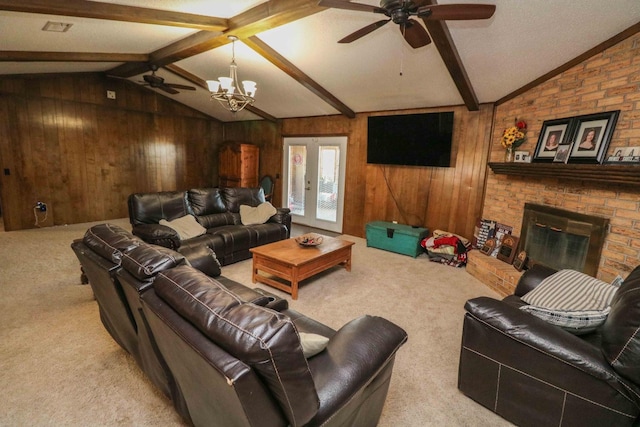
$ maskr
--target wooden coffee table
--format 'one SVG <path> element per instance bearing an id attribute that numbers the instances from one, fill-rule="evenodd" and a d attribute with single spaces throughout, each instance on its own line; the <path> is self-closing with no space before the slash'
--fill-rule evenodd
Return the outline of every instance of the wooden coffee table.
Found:
<path id="1" fill-rule="evenodd" d="M 300 245 L 292 238 L 257 247 L 250 249 L 253 255 L 252 279 L 253 283 L 260 282 L 289 293 L 295 301 L 298 295 L 299 282 L 337 265 L 343 265 L 347 271 L 351 271 L 351 247 L 355 242 L 324 236 L 323 241 L 319 246 L 305 247 Z M 275 278 L 259 274 L 259 271 L 275 276 Z"/>

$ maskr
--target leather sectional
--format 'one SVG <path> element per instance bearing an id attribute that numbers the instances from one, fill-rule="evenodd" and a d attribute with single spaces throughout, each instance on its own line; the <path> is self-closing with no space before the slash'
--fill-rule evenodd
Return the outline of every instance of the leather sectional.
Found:
<path id="1" fill-rule="evenodd" d="M 129 196 L 128 201 L 129 217 L 133 233 L 148 243 L 164 246 L 185 254 L 204 246 L 211 248 L 215 253 L 219 261 L 224 265 L 251 258 L 250 248 L 289 238 L 291 227 L 291 217 L 289 208 L 277 208 L 276 213 L 263 224 L 243 225 L 241 220 L 240 205 L 255 207 L 265 202 L 263 190 L 259 188 L 202 188 L 185 191 L 178 191 L 147 193 L 136 193 Z M 204 235 L 182 240 L 176 231 L 160 223 L 161 220 L 171 221 L 191 214 L 207 231 Z"/>
<path id="2" fill-rule="evenodd" d="M 198 426 L 375 426 L 381 414 L 390 382 L 396 351 L 408 340 L 405 331 L 381 317 L 362 316 L 335 330 L 289 308 L 287 301 L 260 289 L 251 289 L 220 275 L 220 268 L 212 250 L 202 245 L 185 256 L 168 248 L 149 244 L 119 227 L 106 223 L 89 228 L 83 238 L 73 242 L 72 247 L 78 258 L 94 292 L 103 324 L 117 343 L 130 353 L 149 378 L 173 403 L 177 411 L 188 423 Z M 325 349 L 312 357 L 304 357 L 302 332 L 329 339 Z"/>

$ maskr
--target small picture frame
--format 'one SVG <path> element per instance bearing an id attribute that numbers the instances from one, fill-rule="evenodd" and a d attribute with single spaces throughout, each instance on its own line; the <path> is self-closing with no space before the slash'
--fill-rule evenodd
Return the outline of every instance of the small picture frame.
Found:
<path id="1" fill-rule="evenodd" d="M 554 163 L 567 163 L 571 153 L 571 150 L 572 144 L 568 143 L 570 144 L 565 144 L 559 145 L 556 151 L 556 154 L 553 160 Z"/>
<path id="2" fill-rule="evenodd" d="M 574 142 L 569 159 L 569 163 L 593 163 L 598 164 L 603 162 L 608 147 L 616 125 L 620 110 L 580 116 L 574 118 L 575 122 L 574 130 L 572 138 Z"/>
<path id="3" fill-rule="evenodd" d="M 526 264 L 528 256 L 527 255 L 526 251 L 520 251 L 514 260 L 513 263 L 514 268 L 518 271 L 522 271 L 524 268 Z"/>
<path id="4" fill-rule="evenodd" d="M 636 163 L 640 162 L 640 146 L 634 146 L 632 147 L 620 147 L 614 150 L 611 156 L 608 157 L 607 161 L 610 163 Z"/>
<path id="5" fill-rule="evenodd" d="M 485 241 L 484 245 L 480 248 L 480 252 L 484 254 L 490 256 L 493 251 L 496 245 L 496 239 L 494 238 L 490 238 Z"/>
<path id="6" fill-rule="evenodd" d="M 529 163 L 531 160 L 530 156 L 528 151 L 515 151 L 514 154 L 514 162 L 523 163 Z"/>
<path id="7" fill-rule="evenodd" d="M 572 118 L 567 118 L 557 119 L 544 121 L 533 157 L 533 162 L 553 162 L 555 158 L 557 151 L 561 144 L 565 144 L 570 141 L 569 137 L 572 129 Z"/>
<path id="8" fill-rule="evenodd" d="M 509 235 L 505 235 L 503 238 L 502 243 L 498 252 L 497 257 L 500 260 L 508 264 L 512 264 L 514 258 L 516 254 L 519 238 L 515 236 Z"/>

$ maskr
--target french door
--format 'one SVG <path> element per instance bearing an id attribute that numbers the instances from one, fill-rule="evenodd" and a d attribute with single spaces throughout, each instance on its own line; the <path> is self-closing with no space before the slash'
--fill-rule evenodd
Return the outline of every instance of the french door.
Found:
<path id="1" fill-rule="evenodd" d="M 344 198 L 344 187 L 346 164 L 347 137 L 342 135 L 337 137 L 298 137 L 284 138 L 284 171 L 283 190 L 285 206 L 291 209 L 292 222 L 317 228 L 342 233 Z"/>

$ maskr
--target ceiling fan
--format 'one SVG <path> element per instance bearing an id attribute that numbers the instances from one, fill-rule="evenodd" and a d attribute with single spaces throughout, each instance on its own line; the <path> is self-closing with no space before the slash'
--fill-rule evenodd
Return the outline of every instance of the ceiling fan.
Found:
<path id="1" fill-rule="evenodd" d="M 426 0 L 380 0 L 380 7 L 357 3 L 353 3 L 346 0 L 320 0 L 318 5 L 326 7 L 383 14 L 388 17 L 360 29 L 338 41 L 338 43 L 350 43 L 370 33 L 391 21 L 398 25 L 405 40 L 415 49 L 430 44 L 431 40 L 425 28 L 416 21 L 412 16 L 426 20 L 464 20 L 487 19 L 491 17 L 495 11 L 496 5 L 480 4 L 454 4 L 432 5 Z"/>
<path id="2" fill-rule="evenodd" d="M 153 72 L 149 75 L 144 75 L 143 77 L 145 84 L 142 86 L 149 86 L 153 88 L 159 89 L 166 92 L 170 94 L 177 94 L 180 92 L 175 89 L 187 90 L 191 90 L 193 91 L 197 89 L 193 86 L 181 85 L 182 84 L 165 83 L 164 78 L 156 75 L 156 71 L 160 68 L 154 64 L 150 64 L 150 70 Z"/>

